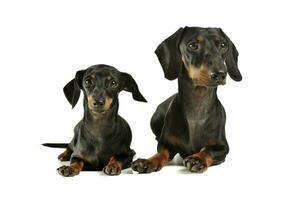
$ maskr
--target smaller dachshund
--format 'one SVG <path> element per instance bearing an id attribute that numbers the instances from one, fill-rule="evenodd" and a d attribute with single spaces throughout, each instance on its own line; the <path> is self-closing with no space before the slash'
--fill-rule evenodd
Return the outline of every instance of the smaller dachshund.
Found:
<path id="1" fill-rule="evenodd" d="M 60 148 L 67 148 L 64 152 L 57 157 L 62 161 L 70 161 L 70 166 L 62 166 L 57 169 L 59 174 L 65 177 L 71 177 L 79 174 L 83 170 L 103 170 L 106 175 L 119 175 L 122 169 L 130 167 L 135 151 L 130 148 L 132 136 L 130 127 L 126 121 L 117 113 L 119 104 L 118 99 L 119 92 L 123 90 L 131 92 L 134 100 L 143 102 L 147 102 L 140 92 L 134 79 L 129 74 L 120 72 L 112 66 L 104 65 L 95 65 L 83 70 L 77 71 L 75 77 L 64 88 L 64 93 L 72 108 L 76 105 L 80 95 L 81 89 L 84 94 L 84 118 L 74 127 L 74 136 L 70 144 L 45 143 L 44 146 Z"/>

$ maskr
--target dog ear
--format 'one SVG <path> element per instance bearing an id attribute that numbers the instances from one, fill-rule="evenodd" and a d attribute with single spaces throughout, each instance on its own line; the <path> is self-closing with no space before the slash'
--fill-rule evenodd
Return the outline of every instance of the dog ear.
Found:
<path id="1" fill-rule="evenodd" d="M 72 105 L 72 108 L 74 108 L 77 103 L 80 96 L 80 90 L 84 87 L 82 86 L 83 76 L 86 70 L 79 70 L 81 71 L 77 71 L 74 79 L 73 79 L 68 83 L 67 83 L 63 89 L 65 96 L 70 104 Z"/>
<path id="2" fill-rule="evenodd" d="M 227 40 L 228 46 L 228 50 L 226 53 L 226 60 L 225 60 L 227 67 L 228 72 L 231 78 L 236 81 L 240 81 L 242 80 L 242 76 L 238 68 L 237 64 L 238 60 L 238 56 L 239 54 L 235 46 L 226 34 L 220 28 L 220 31 L 225 39 Z"/>
<path id="3" fill-rule="evenodd" d="M 179 44 L 183 35 L 185 28 L 180 28 L 172 35 L 166 39 L 159 45 L 155 51 L 155 55 L 156 54 L 163 69 L 165 77 L 169 80 L 173 80 L 177 78 L 182 65 L 182 60 L 179 48 Z"/>
<path id="4" fill-rule="evenodd" d="M 132 77 L 132 76 L 126 73 L 121 73 L 122 83 L 122 90 L 124 90 L 132 93 L 132 95 L 133 99 L 139 101 L 143 102 L 147 102 L 147 101 L 140 92 L 138 86 L 135 81 Z"/>

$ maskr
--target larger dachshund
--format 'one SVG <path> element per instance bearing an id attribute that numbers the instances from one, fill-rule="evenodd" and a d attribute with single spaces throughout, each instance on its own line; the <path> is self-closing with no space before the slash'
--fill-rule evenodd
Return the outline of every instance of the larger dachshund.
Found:
<path id="1" fill-rule="evenodd" d="M 166 78 L 170 80 L 178 79 L 178 93 L 173 95 L 158 106 L 151 120 L 151 128 L 158 142 L 157 150 L 157 154 L 148 159 L 139 159 L 132 163 L 132 169 L 141 173 L 148 173 L 159 170 L 171 160 L 178 152 L 183 159 L 183 164 L 190 172 L 203 172 L 210 166 L 222 163 L 229 151 L 228 144 L 225 135 L 225 126 L 226 116 L 225 111 L 216 94 L 217 86 L 226 84 L 227 72 L 234 81 L 241 81 L 242 77 L 237 66 L 237 61 L 238 53 L 234 45 L 222 30 L 218 28 L 185 27 L 180 29 L 161 43 L 158 47 L 155 52 L 161 64 Z"/>
<path id="2" fill-rule="evenodd" d="M 59 174 L 66 177 L 77 175 L 83 170 L 102 170 L 109 175 L 116 175 L 120 174 L 121 170 L 130 166 L 133 157 L 135 153 L 130 147 L 132 136 L 130 126 L 118 113 L 119 102 L 118 101 L 118 95 L 120 91 L 125 90 L 131 92 L 135 100 L 139 101 L 146 102 L 145 98 L 141 94 L 135 81 L 130 74 L 120 72 L 113 67 L 106 65 L 94 65 L 85 70 L 81 70 L 76 73 L 75 78 L 70 81 L 64 88 L 64 92 L 67 99 L 74 108 L 79 98 L 81 90 L 84 92 L 84 115 L 82 120 L 74 127 L 74 136 L 72 140 L 69 144 L 52 144 L 46 143 L 45 146 L 56 147 L 66 147 L 66 149 L 58 158 L 62 161 L 70 161 L 70 166 L 61 166 L 58 170 Z"/>

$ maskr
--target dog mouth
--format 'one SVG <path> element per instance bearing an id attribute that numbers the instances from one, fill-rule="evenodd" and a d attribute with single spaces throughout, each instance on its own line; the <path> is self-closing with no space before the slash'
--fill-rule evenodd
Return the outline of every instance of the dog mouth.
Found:
<path id="1" fill-rule="evenodd" d="M 89 109 L 93 112 L 91 113 L 98 114 L 103 114 L 107 113 L 108 110 L 101 109 L 97 109 L 93 108 L 95 109 Z"/>
<path id="2" fill-rule="evenodd" d="M 214 88 L 218 87 L 220 85 L 224 85 L 226 84 L 226 80 L 216 81 L 209 81 L 211 80 L 207 81 L 197 80 L 193 80 L 193 85 L 196 87 L 201 87 Z"/>
<path id="3" fill-rule="evenodd" d="M 105 114 L 110 111 L 113 105 L 108 106 L 104 105 L 103 106 L 97 107 L 95 107 L 89 108 L 92 113 L 97 114 Z"/>
<path id="4" fill-rule="evenodd" d="M 209 86 L 207 87 L 216 87 L 220 85 L 225 85 L 226 84 L 226 80 L 222 80 L 218 81 L 213 81 L 207 85 Z"/>

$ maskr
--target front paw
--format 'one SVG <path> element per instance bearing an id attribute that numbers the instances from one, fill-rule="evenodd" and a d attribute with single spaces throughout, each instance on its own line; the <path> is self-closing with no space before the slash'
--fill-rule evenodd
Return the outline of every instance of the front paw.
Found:
<path id="1" fill-rule="evenodd" d="M 72 168 L 73 167 L 67 166 L 62 166 L 57 169 L 57 170 L 59 174 L 65 177 L 72 177 L 79 174 L 80 173 Z"/>
<path id="2" fill-rule="evenodd" d="M 103 171 L 105 174 L 113 176 L 114 175 L 118 175 L 120 174 L 122 169 L 120 165 L 121 164 L 115 163 L 110 163 L 104 167 Z"/>
<path id="3" fill-rule="evenodd" d="M 191 172 L 197 172 L 202 173 L 206 171 L 208 167 L 207 166 L 205 162 L 199 157 L 193 156 L 190 156 L 186 157 L 183 161 L 183 165 Z"/>
<path id="4" fill-rule="evenodd" d="M 138 172 L 141 173 L 150 173 L 155 171 L 159 171 L 162 167 L 161 165 L 154 163 L 154 161 L 147 159 L 137 159 L 137 160 L 133 162 L 131 166 L 133 170 Z"/>

